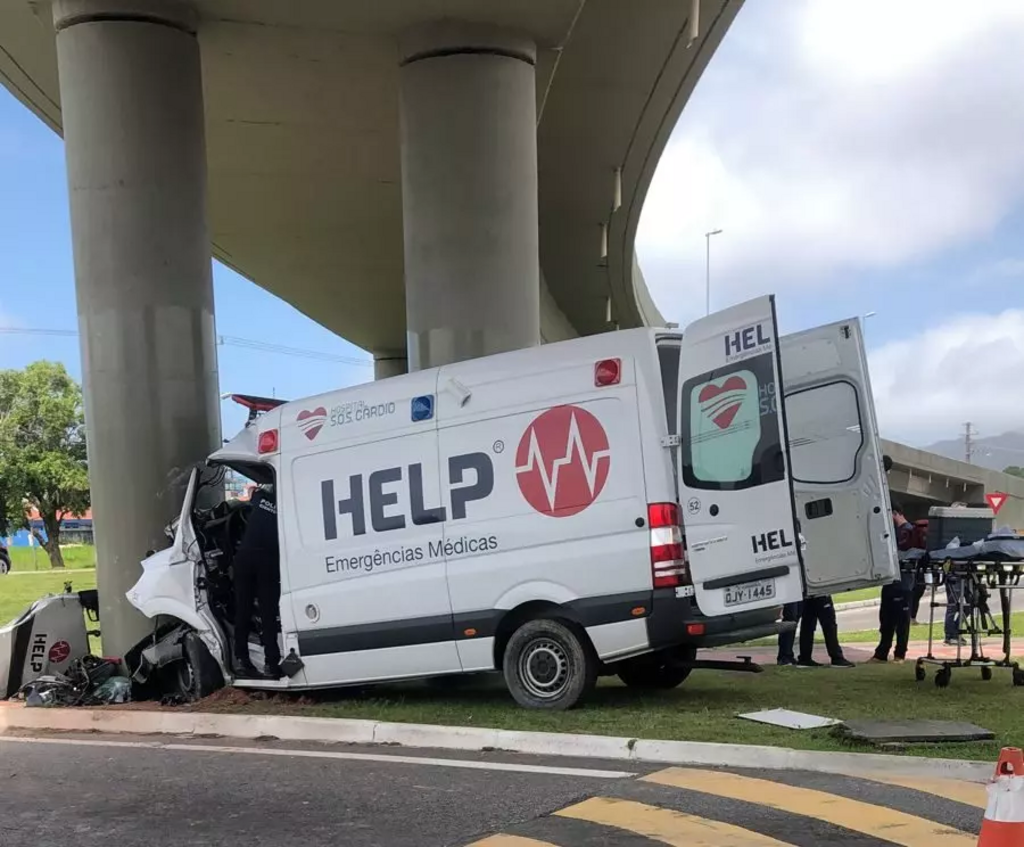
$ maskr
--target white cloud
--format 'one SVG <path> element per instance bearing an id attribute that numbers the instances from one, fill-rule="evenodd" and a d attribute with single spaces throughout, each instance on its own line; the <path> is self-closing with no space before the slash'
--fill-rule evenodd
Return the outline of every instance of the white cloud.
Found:
<path id="1" fill-rule="evenodd" d="M 925 444 L 949 436 L 969 420 L 982 432 L 991 435 L 1024 428 L 1024 404 L 1021 400 L 1021 383 L 1024 372 L 1024 309 L 1011 309 L 995 315 L 976 314 L 964 315 L 905 339 L 886 344 L 869 355 L 872 386 L 883 436 L 916 444 Z"/>
<path id="2" fill-rule="evenodd" d="M 709 67 L 666 150 L 645 205 L 638 241 L 639 256 L 654 297 L 665 314 L 683 321 L 699 312 L 704 271 L 704 232 L 719 227 L 725 231 L 712 244 L 712 271 L 718 304 L 771 290 L 780 292 L 824 284 L 839 270 L 893 267 L 987 235 L 1024 196 L 1024 110 L 1012 106 L 1024 102 L 1024 74 L 1017 72 L 1024 49 L 1024 1 L 991 0 L 973 5 L 955 0 L 807 0 L 798 4 L 747 4 Z"/>

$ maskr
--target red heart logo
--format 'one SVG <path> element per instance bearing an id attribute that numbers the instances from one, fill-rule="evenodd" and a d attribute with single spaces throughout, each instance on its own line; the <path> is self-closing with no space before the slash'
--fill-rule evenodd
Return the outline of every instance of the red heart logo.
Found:
<path id="1" fill-rule="evenodd" d="M 741 377 L 733 375 L 729 377 L 720 387 L 709 383 L 703 387 L 698 397 L 703 412 L 721 429 L 725 429 L 730 426 L 743 403 L 743 395 L 738 392 L 745 392 L 747 388 L 746 382 Z"/>
<path id="2" fill-rule="evenodd" d="M 298 413 L 297 420 L 299 426 L 303 433 L 310 441 L 314 440 L 323 427 L 326 422 L 327 414 L 325 407 L 318 407 L 313 410 L 303 410 Z"/>

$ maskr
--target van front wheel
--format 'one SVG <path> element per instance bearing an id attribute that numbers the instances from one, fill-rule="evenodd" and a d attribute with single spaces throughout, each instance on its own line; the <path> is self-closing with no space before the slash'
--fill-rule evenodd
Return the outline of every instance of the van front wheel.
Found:
<path id="1" fill-rule="evenodd" d="M 668 690 L 679 686 L 691 673 L 692 668 L 676 666 L 675 661 L 693 661 L 696 656 L 696 648 L 688 647 L 681 647 L 674 650 L 658 651 L 621 662 L 616 668 L 619 678 L 627 687 L 650 690 Z"/>
<path id="2" fill-rule="evenodd" d="M 504 676 L 508 689 L 518 704 L 528 708 L 563 710 L 572 708 L 593 690 L 597 678 L 598 662 L 585 638 L 564 623 L 549 619 L 527 621 L 513 633 L 504 652 L 503 663 Z"/>
<path id="3" fill-rule="evenodd" d="M 193 702 L 204 698 L 224 687 L 224 678 L 219 667 L 198 635 L 193 632 L 187 632 L 182 639 L 183 657 L 180 661 L 174 663 L 176 674 L 176 693 L 186 701 Z"/>

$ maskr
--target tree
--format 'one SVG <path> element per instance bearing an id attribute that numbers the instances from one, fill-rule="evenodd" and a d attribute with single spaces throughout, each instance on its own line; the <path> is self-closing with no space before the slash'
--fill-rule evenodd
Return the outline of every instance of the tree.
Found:
<path id="1" fill-rule="evenodd" d="M 64 568 L 60 544 L 60 527 L 65 515 L 82 514 L 89 507 L 89 495 L 82 388 L 69 376 L 62 364 L 40 360 L 21 370 L 0 370 L 0 497 L 3 505 L 0 509 L 11 528 L 28 528 L 48 553 L 52 568 Z M 34 506 L 43 522 L 43 534 L 30 525 L 27 514 Z"/>
<path id="2" fill-rule="evenodd" d="M 1009 466 L 1004 469 L 1003 473 L 1018 477 L 1024 478 L 1024 467 L 1016 466 Z"/>

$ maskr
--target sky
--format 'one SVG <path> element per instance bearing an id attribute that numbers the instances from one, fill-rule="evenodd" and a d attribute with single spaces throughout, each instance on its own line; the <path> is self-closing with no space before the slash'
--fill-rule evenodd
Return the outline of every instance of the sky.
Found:
<path id="1" fill-rule="evenodd" d="M 766 293 L 776 294 L 783 332 L 874 312 L 865 322 L 874 392 L 883 436 L 917 445 L 955 436 L 968 419 L 982 436 L 1024 428 L 1024 114 L 1024 1 L 899 0 L 748 0 L 695 90 L 664 153 L 644 208 L 636 249 L 649 287 L 665 318 L 685 324 L 704 313 L 706 231 L 722 228 L 711 240 L 712 309 Z M 0 87 L 0 328 L 76 330 L 73 271 L 62 141 Z M 223 266 L 213 266 L 218 332 L 227 342 L 219 348 L 220 390 L 299 397 L 372 379 L 370 357 Z M 40 358 L 60 360 L 80 379 L 79 344 L 74 336 L 0 333 L 0 368 L 20 367 Z M 265 340 L 322 354 L 329 360 L 247 349 L 230 342 L 235 338 Z M 225 403 L 225 434 L 240 427 L 244 413 Z"/>

